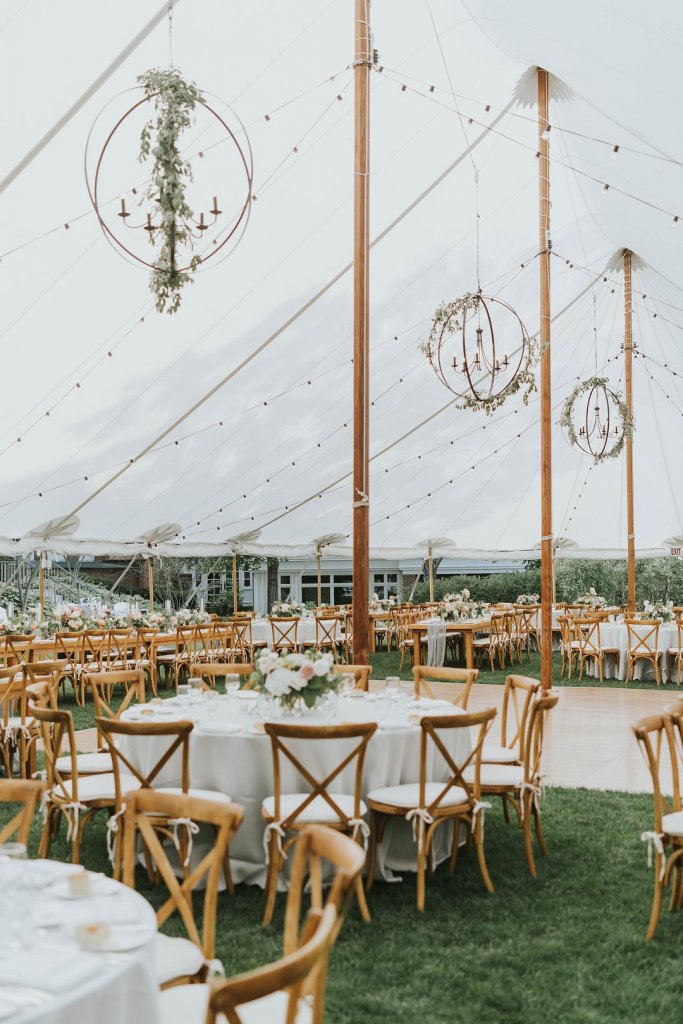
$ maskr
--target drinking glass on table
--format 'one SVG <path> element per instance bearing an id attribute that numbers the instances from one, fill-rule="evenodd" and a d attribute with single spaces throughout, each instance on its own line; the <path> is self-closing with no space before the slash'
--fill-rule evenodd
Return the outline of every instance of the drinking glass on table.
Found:
<path id="1" fill-rule="evenodd" d="M 191 699 L 195 702 L 204 698 L 204 684 L 201 676 L 194 676 L 190 678 L 190 691 Z"/>
<path id="2" fill-rule="evenodd" d="M 190 701 L 192 693 L 192 685 L 188 682 L 181 683 L 179 682 L 177 686 L 177 699 L 180 704 L 188 704 Z"/>
<path id="3" fill-rule="evenodd" d="M 400 691 L 400 680 L 398 676 L 388 676 L 385 680 L 385 686 L 386 692 L 391 699 L 394 700 L 398 698 Z"/>
<path id="4" fill-rule="evenodd" d="M 225 675 L 225 694 L 232 698 L 240 689 L 240 676 L 236 673 L 230 673 Z"/>
<path id="5" fill-rule="evenodd" d="M 355 679 L 352 673 L 343 673 L 341 689 L 344 696 L 350 695 L 355 690 Z"/>

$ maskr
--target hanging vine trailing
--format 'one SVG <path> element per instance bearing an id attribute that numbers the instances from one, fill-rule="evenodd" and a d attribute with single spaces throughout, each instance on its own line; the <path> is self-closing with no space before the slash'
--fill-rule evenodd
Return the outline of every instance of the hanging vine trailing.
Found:
<path id="1" fill-rule="evenodd" d="M 563 407 L 559 423 L 569 444 L 577 447 L 593 457 L 595 465 L 610 459 L 617 458 L 623 450 L 626 440 L 632 438 L 634 431 L 633 417 L 621 394 L 611 389 L 608 378 L 595 375 L 577 384 L 568 397 Z M 591 446 L 590 437 L 580 436 L 576 429 L 576 402 L 587 393 L 589 404 L 596 389 L 603 392 L 607 402 L 611 402 L 617 412 L 619 421 L 614 433 L 610 435 L 609 428 L 600 449 Z M 610 447 L 609 442 L 610 436 L 614 437 L 614 442 Z"/>
<path id="2" fill-rule="evenodd" d="M 182 134 L 193 122 L 193 116 L 197 103 L 203 102 L 202 93 L 194 83 L 187 82 L 176 68 L 162 69 L 156 68 L 143 73 L 137 79 L 149 101 L 153 103 L 156 117 L 145 124 L 140 137 L 139 161 L 144 162 L 152 157 L 151 180 L 145 197 L 154 202 L 159 212 L 162 243 L 150 279 L 150 290 L 154 293 L 156 307 L 159 312 L 175 313 L 180 307 L 182 288 L 193 280 L 193 274 L 201 260 L 200 255 L 194 255 L 187 266 L 179 269 L 178 256 L 179 247 L 191 243 L 190 232 L 186 222 L 194 216 L 186 197 L 186 187 L 192 180 L 191 164 L 181 156 L 179 141 Z"/>

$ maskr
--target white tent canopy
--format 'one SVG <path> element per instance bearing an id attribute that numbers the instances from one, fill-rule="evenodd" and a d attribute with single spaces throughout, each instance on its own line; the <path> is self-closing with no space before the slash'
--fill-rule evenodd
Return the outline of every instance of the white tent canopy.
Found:
<path id="1" fill-rule="evenodd" d="M 174 18 L 173 61 L 204 90 L 232 104 L 246 126 L 254 152 L 256 202 L 244 240 L 230 259 L 198 274 L 175 317 L 154 313 L 146 273 L 111 251 L 89 206 L 82 166 L 87 134 L 105 104 L 133 85 L 139 72 L 168 62 L 168 26 L 160 23 L 0 197 L 4 386 L 0 421 L 0 526 L 3 554 L 35 549 L 115 555 L 232 553 L 231 538 L 261 530 L 249 553 L 311 552 L 310 537 L 351 533 L 352 392 L 351 279 L 348 273 L 146 456 L 136 457 L 320 291 L 351 259 L 353 4 L 256 0 L 242 7 L 213 0 L 178 3 Z M 526 405 L 514 397 L 491 417 L 457 409 L 416 346 L 426 336 L 435 305 L 476 288 L 474 172 L 479 172 L 481 287 L 513 304 L 532 335 L 538 327 L 536 111 L 513 100 L 519 79 L 536 64 L 549 69 L 565 98 L 551 102 L 553 420 L 574 384 L 597 370 L 622 387 L 623 247 L 634 251 L 636 537 L 639 553 L 668 553 L 660 538 L 683 533 L 679 445 L 683 363 L 683 223 L 677 224 L 683 174 L 683 147 L 675 131 L 683 10 L 670 0 L 646 12 L 632 0 L 552 5 L 535 0 L 431 1 L 429 8 L 402 0 L 374 0 L 371 16 L 382 69 L 372 76 L 372 237 L 376 237 L 452 163 L 458 166 L 371 251 L 371 549 L 419 554 L 415 537 L 457 537 L 457 557 L 536 557 L 525 545 L 540 532 L 538 395 Z M 36 8 L 10 0 L 0 73 L 13 103 L 3 109 L 3 177 L 75 101 L 159 8 L 158 0 L 125 1 L 102 23 L 100 10 L 82 0 L 40 7 L 40 32 L 35 31 Z M 578 548 L 557 550 L 558 557 L 625 557 L 626 527 L 623 457 L 599 466 L 567 445 L 556 425 L 553 456 L 555 534 L 576 537 Z M 201 122 L 189 139 L 188 152 L 207 149 L 200 177 L 228 205 L 215 131 Z M 76 515 L 81 521 L 75 537 L 30 538 L 33 523 Z M 133 135 L 129 151 L 117 150 L 115 173 L 131 187 L 143 178 Z M 178 525 L 174 535 L 149 539 L 159 523 Z M 344 545 L 324 548 L 328 558 L 351 550 Z M 122 475 L 93 499 L 95 492 L 121 469 Z"/>

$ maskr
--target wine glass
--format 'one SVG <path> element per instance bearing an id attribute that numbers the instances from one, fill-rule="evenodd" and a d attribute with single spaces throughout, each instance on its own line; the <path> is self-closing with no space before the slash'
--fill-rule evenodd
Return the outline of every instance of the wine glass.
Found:
<path id="1" fill-rule="evenodd" d="M 396 700 L 400 691 L 400 680 L 398 676 L 388 676 L 385 680 L 385 688 L 388 695 L 392 700 Z"/>
<path id="2" fill-rule="evenodd" d="M 225 675 L 225 692 L 229 697 L 233 697 L 240 689 L 240 676 L 236 673 L 230 673 Z"/>

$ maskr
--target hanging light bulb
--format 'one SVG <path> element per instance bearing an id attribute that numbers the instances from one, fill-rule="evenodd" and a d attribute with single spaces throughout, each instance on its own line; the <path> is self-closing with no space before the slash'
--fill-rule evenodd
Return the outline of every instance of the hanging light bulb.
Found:
<path id="1" fill-rule="evenodd" d="M 611 159 L 616 159 L 617 156 L 620 150 L 620 149 L 619 145 L 615 144 L 613 147 L 611 155 Z"/>
<path id="2" fill-rule="evenodd" d="M 546 141 L 549 139 L 552 126 L 549 123 L 541 134 L 541 138 Z"/>

